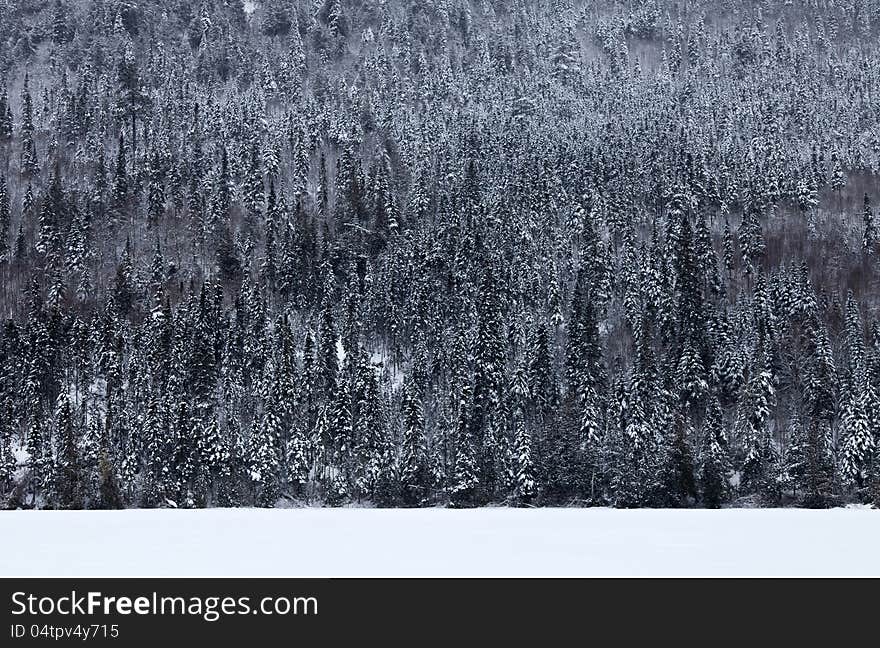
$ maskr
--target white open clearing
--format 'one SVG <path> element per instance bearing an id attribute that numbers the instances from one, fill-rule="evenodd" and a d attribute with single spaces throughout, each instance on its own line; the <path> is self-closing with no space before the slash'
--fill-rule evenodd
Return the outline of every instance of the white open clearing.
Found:
<path id="1" fill-rule="evenodd" d="M 60 511 L 0 511 L 0 576 L 278 576 L 301 577 L 387 576 L 757 576 L 802 575 L 880 576 L 880 511 L 867 509 L 799 510 L 793 509 L 651 510 L 486 508 L 473 510 L 281 509 L 141 510 L 72 512 Z"/>

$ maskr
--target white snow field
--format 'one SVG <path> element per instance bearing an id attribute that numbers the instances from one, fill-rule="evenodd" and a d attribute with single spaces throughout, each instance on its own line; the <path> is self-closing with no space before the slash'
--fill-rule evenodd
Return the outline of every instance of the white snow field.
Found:
<path id="1" fill-rule="evenodd" d="M 862 508 L 824 510 L 766 509 L 689 510 L 533 509 L 488 508 L 471 510 L 251 509 L 0 512 L 0 576 L 12 577 L 263 576 L 316 577 L 407 576 L 880 576 L 880 511 Z"/>

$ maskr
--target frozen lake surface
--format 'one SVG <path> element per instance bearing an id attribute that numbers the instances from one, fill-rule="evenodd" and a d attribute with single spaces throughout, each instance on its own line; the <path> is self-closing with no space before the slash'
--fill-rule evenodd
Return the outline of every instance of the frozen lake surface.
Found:
<path id="1" fill-rule="evenodd" d="M 301 577 L 391 576 L 880 576 L 880 511 L 862 508 L 824 510 L 768 509 L 678 510 L 534 509 L 485 508 L 472 510 L 282 509 L 140 510 L 108 511 L 0 511 L 0 576 L 278 576 Z"/>

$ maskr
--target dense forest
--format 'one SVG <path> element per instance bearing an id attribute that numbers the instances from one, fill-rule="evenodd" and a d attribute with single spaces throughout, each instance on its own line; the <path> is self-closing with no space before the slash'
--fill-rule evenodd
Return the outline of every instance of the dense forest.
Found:
<path id="1" fill-rule="evenodd" d="M 0 35 L 0 501 L 8 508 L 76 508 L 340 505 L 389 506 L 565 505 L 634 507 L 821 506 L 880 502 L 880 245 L 874 206 L 880 197 L 880 0 L 513 0 L 5 0 Z"/>

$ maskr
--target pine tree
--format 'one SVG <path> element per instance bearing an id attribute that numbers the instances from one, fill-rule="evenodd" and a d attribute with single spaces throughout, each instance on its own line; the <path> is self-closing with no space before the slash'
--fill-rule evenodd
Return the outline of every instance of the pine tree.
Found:
<path id="1" fill-rule="evenodd" d="M 683 204 L 686 200 L 683 196 L 675 195 L 669 207 L 669 222 L 677 226 L 672 244 L 673 252 L 672 261 L 675 271 L 676 320 L 678 336 L 681 344 L 692 343 L 698 351 L 703 348 L 705 332 L 705 323 L 702 316 L 703 302 L 699 280 L 698 262 L 694 247 L 694 239 L 690 219 Z"/>
<path id="2" fill-rule="evenodd" d="M 686 406 L 695 406 L 700 403 L 708 391 L 705 368 L 699 355 L 691 340 L 687 339 L 681 353 L 676 370 L 676 379 L 682 402 Z"/>
<path id="3" fill-rule="evenodd" d="M 725 217 L 724 227 L 722 241 L 723 239 L 723 249 L 724 263 L 728 279 L 732 277 L 734 266 L 734 262 L 733 239 L 729 222 L 729 220 Z"/>
<path id="4" fill-rule="evenodd" d="M 280 487 L 278 474 L 280 463 L 279 446 L 281 434 L 281 422 L 278 412 L 280 407 L 271 395 L 269 400 L 266 404 L 260 423 L 253 433 L 250 444 L 250 476 L 257 489 L 257 501 L 260 506 L 272 508 L 280 495 Z"/>
<path id="5" fill-rule="evenodd" d="M 28 487 L 31 498 L 30 506 L 36 506 L 38 494 L 41 494 L 46 476 L 46 470 L 49 457 L 44 436 L 42 412 L 37 408 L 32 411 L 30 418 L 31 420 L 27 430 L 26 445 L 26 450 L 29 458 L 28 463 Z"/>
<path id="6" fill-rule="evenodd" d="M 344 36 L 346 33 L 346 21 L 340 0 L 332 0 L 332 1 L 328 15 L 328 29 L 333 36 Z"/>
<path id="7" fill-rule="evenodd" d="M 0 494 L 9 494 L 6 504 L 8 508 L 19 507 L 24 503 L 20 500 L 22 491 L 15 482 L 15 474 L 17 466 L 17 461 L 12 452 L 11 445 L 11 432 L 0 428 Z M 11 403 L 4 403 L 6 411 L 3 416 L 9 416 L 10 412 Z"/>
<path id="8" fill-rule="evenodd" d="M 502 403 L 502 391 L 505 380 L 506 357 L 500 287 L 496 281 L 494 262 L 485 269 L 481 289 L 481 299 L 477 306 L 477 327 L 474 359 L 475 365 L 473 407 L 471 423 L 476 451 L 480 483 L 491 493 L 498 486 L 500 454 L 498 445 L 500 437 L 506 434 L 499 414 Z"/>
<path id="9" fill-rule="evenodd" d="M 65 9 L 61 4 L 60 0 L 56 0 L 53 10 L 52 17 L 52 23 L 51 27 L 52 39 L 56 44 L 63 45 L 68 41 L 69 33 L 69 29 L 66 18 Z"/>
<path id="10" fill-rule="evenodd" d="M 649 502 L 650 477 L 648 460 L 652 455 L 657 438 L 644 403 L 638 394 L 639 377 L 630 376 L 627 381 L 618 366 L 616 378 L 612 382 L 608 398 L 607 429 L 606 434 L 607 440 L 605 451 L 608 456 L 606 462 L 610 467 L 610 496 L 614 505 L 623 508 L 641 507 Z"/>
<path id="11" fill-rule="evenodd" d="M 8 142 L 12 138 L 13 132 L 13 118 L 11 108 L 9 104 L 7 90 L 5 84 L 0 87 L 0 143 Z"/>
<path id="12" fill-rule="evenodd" d="M 279 217 L 279 211 L 277 203 L 274 181 L 270 181 L 270 188 L 267 200 L 265 223 L 265 242 L 263 258 L 260 269 L 270 288 L 274 289 L 276 287 L 278 274 L 277 267 L 277 258 L 276 235 Z"/>
<path id="13" fill-rule="evenodd" d="M 800 488 L 804 494 L 803 502 L 805 506 L 813 508 L 822 508 L 830 504 L 834 482 L 834 468 L 831 444 L 831 431 L 829 423 L 822 423 L 813 420 L 808 427 L 804 453 L 804 465 L 803 472 L 800 482 Z"/>
<path id="14" fill-rule="evenodd" d="M 5 177 L 0 174 L 0 264 L 10 261 L 10 249 L 9 240 L 11 219 L 8 189 Z"/>
<path id="15" fill-rule="evenodd" d="M 71 405 L 67 395 L 63 394 L 60 400 L 56 417 L 56 429 L 60 444 L 55 467 L 55 485 L 58 495 L 58 507 L 65 509 L 79 509 L 83 507 L 82 494 L 82 471 L 77 435 L 72 417 Z"/>
<path id="16" fill-rule="evenodd" d="M 808 324 L 808 334 L 810 338 L 804 389 L 804 401 L 806 402 L 811 420 L 817 425 L 824 423 L 830 424 L 834 417 L 837 399 L 838 378 L 826 327 L 814 315 Z"/>
<path id="17" fill-rule="evenodd" d="M 166 199 L 164 173 L 162 162 L 158 151 L 154 150 L 150 158 L 148 170 L 147 198 L 148 202 L 148 215 L 149 223 L 154 226 L 160 222 L 165 213 L 166 207 Z"/>
<path id="18" fill-rule="evenodd" d="M 852 291 L 848 291 L 845 307 L 845 317 L 846 347 L 849 372 L 851 381 L 860 387 L 866 378 L 867 360 L 862 320 L 859 308 Z"/>
<path id="19" fill-rule="evenodd" d="M 319 323 L 317 335 L 317 342 L 318 372 L 317 377 L 325 395 L 332 393 L 335 387 L 339 370 L 339 361 L 337 345 L 338 339 L 335 327 L 333 312 L 329 297 L 325 297 L 322 308 L 319 314 Z"/>
<path id="20" fill-rule="evenodd" d="M 233 457 L 229 444 L 222 434 L 217 414 L 209 411 L 197 427 L 198 431 L 196 453 L 198 457 L 198 463 L 202 468 L 204 477 L 207 481 L 206 488 L 216 497 L 215 502 L 222 499 L 224 495 L 223 490 L 227 478 L 230 472 L 230 466 Z M 209 493 L 205 493 L 205 498 L 207 501 Z M 222 501 L 218 502 L 223 505 Z"/>
<path id="21" fill-rule="evenodd" d="M 133 159 L 137 152 L 137 122 L 140 117 L 145 114 L 152 102 L 149 96 L 145 91 L 132 41 L 128 41 L 125 46 L 123 55 L 117 66 L 117 80 L 119 88 L 118 106 L 125 117 L 130 127 L 130 142 Z"/>
<path id="22" fill-rule="evenodd" d="M 833 191 L 835 191 L 839 196 L 847 181 L 847 177 L 845 173 L 839 156 L 837 153 L 832 153 L 832 167 L 830 185 Z"/>
<path id="23" fill-rule="evenodd" d="M 253 141 L 251 148 L 249 165 L 247 171 L 244 189 L 244 206 L 249 217 L 253 217 L 263 212 L 265 200 L 263 173 L 259 148 L 256 141 Z"/>
<path id="24" fill-rule="evenodd" d="M 720 295 L 722 290 L 722 280 L 718 270 L 718 260 L 712 240 L 712 236 L 705 213 L 701 213 L 697 221 L 697 226 L 694 243 L 695 251 L 704 281 L 704 285 L 708 293 L 714 296 Z"/>
<path id="25" fill-rule="evenodd" d="M 134 282 L 134 273 L 132 257 L 131 243 L 129 238 L 126 243 L 123 253 L 116 270 L 113 295 L 114 301 L 114 305 L 122 316 L 126 316 L 134 304 L 136 289 Z"/>
<path id="26" fill-rule="evenodd" d="M 739 232 L 739 236 L 742 253 L 748 271 L 754 273 L 758 269 L 766 249 L 762 227 L 757 206 L 750 206 L 745 210 Z"/>
<path id="27" fill-rule="evenodd" d="M 127 167 L 127 155 L 124 136 L 120 131 L 114 175 L 112 196 L 113 200 L 113 204 L 119 215 L 127 204 L 129 197 L 129 185 Z"/>
<path id="28" fill-rule="evenodd" d="M 403 429 L 400 476 L 402 494 L 405 502 L 410 505 L 417 505 L 425 501 L 429 485 L 429 474 L 428 455 L 425 434 L 425 425 L 421 402 L 414 384 L 410 381 L 405 385 L 402 405 Z"/>
<path id="29" fill-rule="evenodd" d="M 112 460 L 110 442 L 106 428 L 102 427 L 99 433 L 97 467 L 98 493 L 97 501 L 93 505 L 97 504 L 97 508 L 104 509 L 123 509 L 125 503 L 117 477 L 117 472 Z"/>
<path id="30" fill-rule="evenodd" d="M 356 477 L 354 424 L 353 389 L 355 364 L 353 355 L 350 353 L 345 356 L 342 368 L 334 381 L 332 389 L 326 396 L 326 404 L 318 423 L 325 435 L 322 439 L 324 447 L 331 452 L 329 460 L 337 477 L 345 482 L 345 489 L 347 494 Z"/>
<path id="31" fill-rule="evenodd" d="M 381 158 L 377 164 L 373 180 L 373 211 L 375 215 L 373 224 L 372 249 L 373 253 L 379 253 L 393 236 L 398 233 L 400 226 L 398 210 L 391 185 L 391 168 L 390 161 L 386 155 Z"/>
<path id="32" fill-rule="evenodd" d="M 874 453 L 875 441 L 870 427 L 864 392 L 858 392 L 854 390 L 849 397 L 841 415 L 841 444 L 840 448 L 841 466 L 841 473 L 844 480 L 850 485 L 860 489 L 865 485 L 869 472 L 871 459 Z"/>
<path id="33" fill-rule="evenodd" d="M 708 508 L 718 508 L 725 500 L 728 488 L 727 474 L 729 470 L 729 460 L 727 448 L 727 439 L 724 431 L 721 407 L 717 399 L 713 399 L 708 408 L 702 435 L 700 450 L 699 482 L 703 501 Z"/>
<path id="34" fill-rule="evenodd" d="M 876 253 L 877 249 L 878 236 L 871 206 L 869 194 L 865 193 L 864 196 L 863 221 L 863 229 L 862 248 L 865 253 L 869 255 Z"/>
<path id="35" fill-rule="evenodd" d="M 526 427 L 523 413 L 520 407 L 517 407 L 514 412 L 513 430 L 514 434 L 515 484 L 514 494 L 517 502 L 524 504 L 530 503 L 536 494 L 537 490 L 534 467 L 532 457 L 532 442 L 531 435 Z"/>
<path id="36" fill-rule="evenodd" d="M 570 29 L 558 41 L 551 54 L 552 74 L 564 83 L 571 83 L 575 81 L 581 73 L 580 62 L 580 53 L 576 38 Z"/>
<path id="37" fill-rule="evenodd" d="M 656 505 L 674 507 L 686 505 L 697 497 L 694 463 L 688 438 L 693 436 L 692 430 L 687 429 L 682 413 L 677 413 L 671 429 L 664 434 L 660 448 L 659 464 L 651 486 L 651 503 Z"/>
<path id="38" fill-rule="evenodd" d="M 809 174 L 799 179 L 796 187 L 798 205 L 802 213 L 805 215 L 809 213 L 819 204 L 818 189 L 815 178 Z"/>
<path id="39" fill-rule="evenodd" d="M 309 480 L 311 468 L 311 461 L 310 457 L 311 451 L 309 440 L 301 426 L 297 425 L 293 429 L 287 442 L 286 451 L 287 479 L 289 485 L 293 488 L 294 494 L 302 494 Z"/>
<path id="40" fill-rule="evenodd" d="M 66 202 L 62 186 L 59 167 L 55 167 L 48 192 L 42 202 L 39 217 L 39 233 L 36 248 L 39 252 L 47 257 L 55 257 L 61 252 L 62 232 L 66 220 L 65 208 Z"/>
<path id="41" fill-rule="evenodd" d="M 531 346 L 531 358 L 528 371 L 529 392 L 541 417 L 547 419 L 556 411 L 559 399 L 549 337 L 546 327 L 538 326 L 534 333 Z"/>
<path id="42" fill-rule="evenodd" d="M 287 35 L 291 30 L 292 22 L 287 8 L 287 4 L 278 0 L 273 0 L 266 4 L 263 16 L 263 21 L 261 27 L 263 33 L 271 37 Z"/>
<path id="43" fill-rule="evenodd" d="M 577 428 L 584 443 L 594 445 L 600 435 L 601 423 L 598 393 L 604 379 L 604 372 L 599 334 L 593 297 L 585 288 L 585 279 L 579 277 L 576 283 L 566 359 L 566 368 L 569 396 L 574 398 L 575 410 L 578 414 Z"/>
<path id="44" fill-rule="evenodd" d="M 775 403 L 776 392 L 773 375 L 768 367 L 764 340 L 760 339 L 753 354 L 749 379 L 744 388 L 745 392 L 741 400 L 738 424 L 740 432 L 743 456 L 742 471 L 742 485 L 746 492 L 761 492 L 767 484 L 772 450 L 768 427 L 771 410 Z"/>
<path id="45" fill-rule="evenodd" d="M 33 105 L 29 84 L 29 75 L 26 71 L 23 84 L 21 104 L 22 108 L 22 118 L 20 130 L 21 148 L 20 168 L 23 176 L 30 178 L 36 176 L 39 171 L 38 158 L 34 139 L 35 131 Z"/>
<path id="46" fill-rule="evenodd" d="M 390 491 L 387 427 L 387 419 L 380 393 L 377 371 L 361 349 L 357 355 L 357 363 L 354 368 L 355 378 L 352 400 L 352 410 L 354 449 L 358 468 L 356 478 L 357 492 L 368 498 L 374 498 L 382 503 L 388 503 L 395 496 Z"/>
<path id="47" fill-rule="evenodd" d="M 456 416 L 456 426 L 454 444 L 454 453 L 451 482 L 449 486 L 449 492 L 452 505 L 459 507 L 473 505 L 476 490 L 479 485 L 474 444 L 471 434 L 471 421 L 473 406 L 471 386 L 467 383 L 460 386 L 459 391 Z"/>

